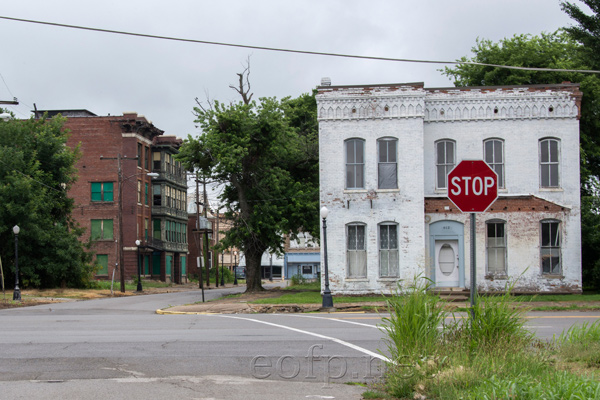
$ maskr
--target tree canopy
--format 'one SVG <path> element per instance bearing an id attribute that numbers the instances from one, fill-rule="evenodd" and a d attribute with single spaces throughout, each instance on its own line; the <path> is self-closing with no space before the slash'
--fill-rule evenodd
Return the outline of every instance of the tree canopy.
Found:
<path id="1" fill-rule="evenodd" d="M 246 273 L 247 291 L 262 291 L 260 267 L 262 254 L 267 250 L 278 251 L 283 250 L 284 234 L 294 235 L 302 231 L 318 236 L 318 136 L 315 95 L 306 94 L 294 99 L 263 98 L 253 101 L 241 73 L 239 88 L 235 88 L 241 95 L 242 101 L 227 105 L 216 101 L 209 107 L 198 106 L 194 110 L 202 132 L 198 138 L 188 136 L 180 150 L 179 158 L 189 170 L 195 169 L 206 179 L 222 183 L 224 187 L 219 199 L 226 207 L 226 216 L 233 221 L 233 225 L 220 244 L 221 248 L 236 247 L 243 251 L 246 259 Z"/>
<path id="2" fill-rule="evenodd" d="M 599 75 L 567 72 L 515 70 L 468 64 L 461 64 L 454 68 L 445 67 L 444 74 L 454 78 L 455 86 L 517 85 L 561 83 L 567 81 L 580 83 L 580 87 L 583 94 L 580 125 L 581 135 L 581 178 L 584 190 L 588 193 L 591 189 L 589 185 L 591 176 L 600 177 L 600 122 L 596 117 L 600 111 L 600 80 Z M 489 64 L 558 69 L 573 69 L 586 70 L 591 69 L 592 65 L 584 48 L 564 31 L 560 30 L 549 34 L 543 33 L 539 36 L 522 34 L 507 38 L 495 43 L 489 40 L 478 40 L 472 50 L 474 56 L 470 58 L 462 57 L 459 61 L 470 61 Z"/>
<path id="3" fill-rule="evenodd" d="M 18 120 L 0 121 L 0 216 L 0 251 L 6 276 L 6 285 L 10 287 L 10 283 L 14 278 L 14 237 L 12 227 L 17 224 L 20 228 L 19 241 L 19 262 L 20 280 L 24 287 L 86 286 L 91 275 L 90 256 L 79 241 L 81 230 L 75 227 L 70 216 L 73 209 L 73 200 L 67 197 L 67 191 L 76 178 L 74 165 L 79 154 L 66 146 L 67 133 L 62 130 L 64 120 L 60 118 L 32 120 Z"/>
<path id="4" fill-rule="evenodd" d="M 600 287 L 600 262 L 598 256 L 600 252 L 600 202 L 598 198 L 598 184 L 600 177 L 600 122 L 597 117 L 600 113 L 600 77 L 596 74 L 588 74 L 569 72 L 539 71 L 527 71 L 466 64 L 461 64 L 454 68 L 445 68 L 444 74 L 453 77 L 456 86 L 506 85 L 549 84 L 567 81 L 580 83 L 580 88 L 583 94 L 581 109 L 580 127 L 582 216 L 582 257 L 584 285 Z M 470 58 L 464 57 L 458 61 L 472 61 L 489 64 L 562 69 L 572 69 L 587 70 L 595 68 L 596 64 L 589 50 L 565 29 L 550 34 L 532 35 L 517 35 L 494 43 L 488 40 L 478 40 L 472 50 L 474 55 Z"/>

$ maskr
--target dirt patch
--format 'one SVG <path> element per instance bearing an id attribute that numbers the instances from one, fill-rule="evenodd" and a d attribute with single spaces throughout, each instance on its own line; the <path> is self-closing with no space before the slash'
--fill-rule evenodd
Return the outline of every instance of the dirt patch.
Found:
<path id="1" fill-rule="evenodd" d="M 7 290 L 4 294 L 0 293 L 0 309 L 13 308 L 56 303 L 70 301 L 86 300 L 104 298 L 166 293 L 196 290 L 198 289 L 198 283 L 192 283 L 162 287 L 144 287 L 141 293 L 135 291 L 127 290 L 123 293 L 119 291 L 119 283 L 117 282 L 112 292 L 108 289 L 74 289 L 66 288 L 44 289 L 27 289 L 21 290 L 21 302 L 13 301 L 13 289 Z"/>

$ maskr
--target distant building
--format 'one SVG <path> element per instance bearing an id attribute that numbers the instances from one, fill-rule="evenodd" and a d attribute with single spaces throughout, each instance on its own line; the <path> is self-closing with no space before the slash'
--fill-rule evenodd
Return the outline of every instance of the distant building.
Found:
<path id="1" fill-rule="evenodd" d="M 427 89 L 422 83 L 378 85 L 334 86 L 324 81 L 317 94 L 319 126 L 320 164 L 320 202 L 328 208 L 328 264 L 331 292 L 350 294 L 388 292 L 400 284 L 405 285 L 419 275 L 428 277 L 437 288 L 470 288 L 470 231 L 468 214 L 463 214 L 447 199 L 447 175 L 462 159 L 484 159 L 496 172 L 499 179 L 499 198 L 487 211 L 477 216 L 476 233 L 477 287 L 484 291 L 504 290 L 507 284 L 515 282 L 515 290 L 522 292 L 582 292 L 579 157 L 579 118 L 581 93 L 577 84 Z"/>
<path id="2" fill-rule="evenodd" d="M 295 240 L 291 239 L 289 236 L 286 238 L 285 251 L 284 273 L 285 279 L 290 279 L 294 276 L 299 275 L 306 279 L 315 279 L 319 277 L 321 272 L 320 263 L 320 249 L 318 243 L 309 233 L 301 232 Z"/>
<path id="3" fill-rule="evenodd" d="M 186 274 L 187 256 L 187 222 L 186 203 L 187 189 L 185 175 L 180 164 L 172 158 L 183 141 L 173 136 L 163 136 L 163 131 L 157 128 L 143 116 L 132 113 L 125 113 L 121 116 L 98 116 L 86 110 L 38 110 L 36 118 L 47 112 L 48 116 L 60 114 L 68 119 L 64 127 L 71 132 L 67 144 L 72 147 L 80 146 L 81 157 L 77 164 L 79 178 L 67 194 L 75 200 L 73 217 L 86 231 L 82 240 L 92 240 L 96 259 L 100 267 L 96 274 L 97 278 L 111 278 L 120 279 L 120 268 L 122 264 L 125 280 L 137 278 L 139 249 L 143 276 L 180 283 Z M 136 240 L 140 240 L 140 246 L 136 246 Z"/>

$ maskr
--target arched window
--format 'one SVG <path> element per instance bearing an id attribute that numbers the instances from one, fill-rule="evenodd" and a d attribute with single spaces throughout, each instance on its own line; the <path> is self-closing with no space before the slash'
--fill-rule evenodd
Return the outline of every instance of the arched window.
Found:
<path id="1" fill-rule="evenodd" d="M 556 220 L 541 220 L 541 244 L 540 248 L 541 266 L 542 274 L 561 274 L 562 270 L 561 255 L 561 244 L 560 221 Z"/>
<path id="2" fill-rule="evenodd" d="M 559 175 L 560 141 L 557 139 L 548 138 L 540 140 L 539 145 L 540 169 L 540 187 L 545 188 L 558 188 L 560 184 Z"/>
<path id="3" fill-rule="evenodd" d="M 349 139 L 345 141 L 346 183 L 345 185 L 346 189 L 364 189 L 365 185 L 364 180 L 364 140 L 360 139 Z"/>
<path id="4" fill-rule="evenodd" d="M 505 221 L 499 220 L 491 220 L 486 222 L 486 257 L 487 271 L 488 275 L 501 276 L 507 275 L 506 260 L 507 256 L 506 226 Z"/>
<path id="5" fill-rule="evenodd" d="M 495 171 L 498 177 L 498 188 L 505 188 L 504 179 L 504 141 L 500 139 L 489 139 L 484 141 L 484 159 L 487 164 Z"/>
<path id="6" fill-rule="evenodd" d="M 347 235 L 347 258 L 348 278 L 362 278 L 367 276 L 366 236 L 366 225 L 361 223 L 353 223 L 347 225 L 346 229 Z"/>
<path id="7" fill-rule="evenodd" d="M 380 277 L 395 277 L 399 276 L 399 263 L 398 240 L 398 224 L 394 223 L 381 223 L 379 226 L 379 273 Z"/>
<path id="8" fill-rule="evenodd" d="M 454 140 L 444 139 L 435 142 L 436 156 L 436 189 L 447 189 L 447 178 L 448 174 L 454 167 L 456 163 L 455 144 Z"/>
<path id="9" fill-rule="evenodd" d="M 378 189 L 398 189 L 397 176 L 398 167 L 397 160 L 397 139 L 393 138 L 382 138 L 377 140 L 378 150 Z"/>

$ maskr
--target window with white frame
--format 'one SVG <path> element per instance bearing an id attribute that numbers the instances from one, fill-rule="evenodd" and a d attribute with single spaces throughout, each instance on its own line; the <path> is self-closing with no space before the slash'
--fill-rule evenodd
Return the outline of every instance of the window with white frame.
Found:
<path id="1" fill-rule="evenodd" d="M 540 140 L 539 144 L 540 146 L 539 150 L 540 164 L 540 186 L 543 188 L 558 188 L 560 183 L 559 176 L 560 140 L 549 138 Z"/>
<path id="2" fill-rule="evenodd" d="M 365 186 L 364 181 L 364 145 L 365 141 L 361 139 L 350 139 L 345 141 L 346 167 L 346 189 L 364 189 Z"/>
<path id="3" fill-rule="evenodd" d="M 454 167 L 456 163 L 455 158 L 455 142 L 447 139 L 437 141 L 435 144 L 436 152 L 436 189 L 447 189 L 447 177 L 449 173 Z"/>
<path id="4" fill-rule="evenodd" d="M 541 264 L 542 274 L 561 274 L 561 253 L 560 222 L 555 220 L 543 220 L 541 223 L 541 244 L 540 248 L 541 254 Z"/>
<path id="5" fill-rule="evenodd" d="M 491 275 L 500 276 L 507 275 L 506 260 L 507 253 L 506 232 L 506 225 L 504 221 L 498 220 L 491 220 L 486 223 L 487 230 L 486 239 L 487 274 Z"/>
<path id="6" fill-rule="evenodd" d="M 383 223 L 379 225 L 379 259 L 380 277 L 395 277 L 399 276 L 399 264 L 398 241 L 398 225 L 394 223 Z"/>
<path id="7" fill-rule="evenodd" d="M 377 141 L 378 147 L 378 189 L 398 189 L 397 176 L 397 139 L 391 138 L 382 138 Z"/>
<path id="8" fill-rule="evenodd" d="M 484 159 L 487 164 L 496 172 L 498 179 L 498 188 L 505 188 L 504 179 L 504 141 L 500 139 L 489 139 L 484 141 Z"/>
<path id="9" fill-rule="evenodd" d="M 349 224 L 347 227 L 347 258 L 348 278 L 362 278 L 366 277 L 367 268 L 366 245 L 366 239 L 365 235 L 366 231 L 366 225 L 362 224 Z"/>

